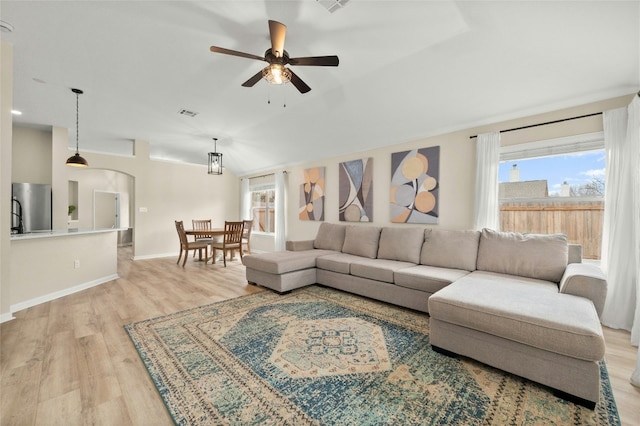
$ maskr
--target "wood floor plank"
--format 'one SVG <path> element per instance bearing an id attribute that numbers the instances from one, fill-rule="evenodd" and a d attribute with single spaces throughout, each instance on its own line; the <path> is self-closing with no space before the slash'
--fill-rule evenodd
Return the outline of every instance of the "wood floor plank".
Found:
<path id="1" fill-rule="evenodd" d="M 43 337 L 47 335 L 48 318 L 37 316 L 30 316 L 19 322 L 15 321 L 7 323 L 7 327 L 2 326 L 0 335 L 2 339 L 2 354 L 0 371 L 5 374 L 5 369 L 10 369 L 33 362 L 37 362 L 42 360 L 46 350 L 45 346 L 47 342 Z"/>
<path id="2" fill-rule="evenodd" d="M 126 324 L 264 290 L 246 283 L 244 268 L 238 259 L 228 262 L 226 269 L 221 262 L 213 265 L 195 261 L 190 256 L 185 267 L 176 265 L 176 257 L 131 261 L 131 248 L 122 248 L 118 254 L 119 279 L 15 313 L 16 319 L 0 325 L 0 425 L 53 425 L 57 424 L 128 425 L 173 425 L 172 421 L 136 350 L 124 328 Z M 631 346 L 629 332 L 605 328 L 607 366 L 623 426 L 640 426 L 640 391 L 628 382 L 635 365 L 636 349 Z"/>
<path id="3" fill-rule="evenodd" d="M 75 339 L 73 331 L 63 331 L 47 337 L 48 344 L 46 353 L 43 359 L 42 372 L 40 384 L 39 397 L 39 401 L 45 401 L 49 399 L 54 399 L 71 392 L 79 390 L 79 372 L 77 366 L 77 359 L 75 349 Z"/>
<path id="4" fill-rule="evenodd" d="M 37 404 L 37 409 L 35 425 L 59 426 L 78 425 L 84 424 L 80 393 L 80 389 L 78 389 L 62 394 L 53 398 L 42 401 Z"/>
<path id="5" fill-rule="evenodd" d="M 42 369 L 42 362 L 33 362 L 10 369 L 6 374 L 3 374 L 0 383 L 0 422 L 3 426 L 17 425 L 26 425 L 35 424 L 36 415 L 36 411 L 31 409 L 25 409 L 25 407 L 37 407 L 39 392 L 40 377 Z"/>
<path id="6" fill-rule="evenodd" d="M 629 382 L 636 365 L 637 349 L 630 344 L 630 333 L 624 330 L 615 330 L 607 327 L 603 327 L 606 344 L 606 352 L 605 357 L 610 380 L 618 408 L 622 424 L 626 426 L 640 426 L 640 388 L 635 387 Z"/>

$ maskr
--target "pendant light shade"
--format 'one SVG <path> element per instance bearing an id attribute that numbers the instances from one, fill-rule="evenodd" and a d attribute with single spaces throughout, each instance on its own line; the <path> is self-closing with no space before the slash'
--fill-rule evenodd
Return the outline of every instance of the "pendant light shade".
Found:
<path id="1" fill-rule="evenodd" d="M 67 159 L 66 165 L 74 167 L 88 167 L 88 161 L 81 156 L 80 157 L 79 150 L 79 95 L 83 94 L 83 90 L 73 88 L 71 89 L 76 95 L 76 150 L 75 154 Z"/>
<path id="2" fill-rule="evenodd" d="M 208 152 L 208 174 L 217 175 L 222 175 L 223 171 L 222 168 L 222 153 L 216 153 L 217 147 L 217 138 L 213 138 L 214 142 L 214 152 Z"/>

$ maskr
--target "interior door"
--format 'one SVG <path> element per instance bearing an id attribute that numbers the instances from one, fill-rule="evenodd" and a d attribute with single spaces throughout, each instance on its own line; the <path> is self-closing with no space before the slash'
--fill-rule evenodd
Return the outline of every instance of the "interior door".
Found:
<path id="1" fill-rule="evenodd" d="M 94 229 L 115 228 L 120 228 L 119 217 L 119 193 L 112 192 L 94 191 Z"/>

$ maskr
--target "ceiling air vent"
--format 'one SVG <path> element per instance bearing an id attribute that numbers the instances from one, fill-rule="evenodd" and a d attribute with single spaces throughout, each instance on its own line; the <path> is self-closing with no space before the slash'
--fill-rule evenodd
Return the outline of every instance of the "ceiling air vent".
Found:
<path id="1" fill-rule="evenodd" d="M 190 117 L 194 117 L 199 114 L 196 112 L 185 109 L 181 109 L 178 113 L 181 115 L 184 115 Z"/>
<path id="2" fill-rule="evenodd" d="M 335 12 L 343 7 L 347 4 L 349 0 L 315 0 L 331 13 Z"/>

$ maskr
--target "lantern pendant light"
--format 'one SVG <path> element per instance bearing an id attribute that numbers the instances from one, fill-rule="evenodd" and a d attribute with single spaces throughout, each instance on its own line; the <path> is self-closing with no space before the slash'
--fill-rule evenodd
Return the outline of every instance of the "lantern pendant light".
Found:
<path id="1" fill-rule="evenodd" d="M 79 108 L 79 95 L 84 93 L 79 89 L 71 88 L 72 92 L 76 94 L 76 153 L 72 156 L 67 159 L 66 165 L 74 167 L 88 167 L 88 163 L 79 153 Z"/>
<path id="2" fill-rule="evenodd" d="M 222 175 L 223 172 L 222 167 L 222 153 L 217 153 L 217 138 L 213 138 L 214 142 L 214 152 L 208 152 L 208 174 L 218 175 Z"/>

